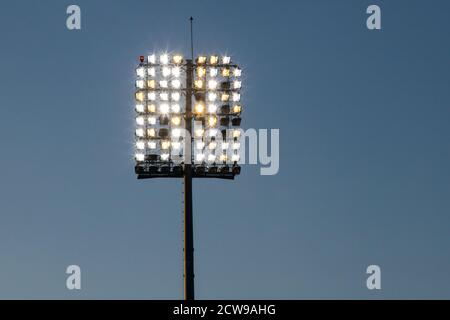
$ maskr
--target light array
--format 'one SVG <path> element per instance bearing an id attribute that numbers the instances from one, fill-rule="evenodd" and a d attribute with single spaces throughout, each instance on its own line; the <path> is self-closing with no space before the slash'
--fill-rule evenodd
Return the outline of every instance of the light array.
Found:
<path id="1" fill-rule="evenodd" d="M 140 58 L 141 62 L 136 69 L 135 95 L 136 103 L 135 156 L 137 168 L 146 168 L 155 173 L 182 172 L 182 165 L 185 161 L 186 118 L 186 95 L 192 92 L 192 121 L 191 160 L 197 173 L 229 173 L 238 174 L 241 168 L 236 164 L 239 160 L 241 132 L 240 128 L 242 107 L 241 100 L 241 69 L 231 61 L 230 56 L 199 56 L 192 63 L 192 88 L 186 88 L 187 70 L 187 62 L 182 56 L 164 53 L 159 55 L 154 54 Z"/>

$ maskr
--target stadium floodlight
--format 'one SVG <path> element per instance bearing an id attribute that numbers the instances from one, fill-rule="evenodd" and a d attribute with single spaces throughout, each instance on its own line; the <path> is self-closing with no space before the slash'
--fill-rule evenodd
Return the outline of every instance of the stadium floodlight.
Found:
<path id="1" fill-rule="evenodd" d="M 211 178 L 232 179 L 240 173 L 239 159 L 240 137 L 240 128 L 242 109 L 241 97 L 242 79 L 242 71 L 229 55 L 200 55 L 195 58 L 191 47 L 191 58 L 187 59 L 179 53 L 157 52 L 144 56 L 140 56 L 140 62 L 136 68 L 135 91 L 135 171 L 138 179 L 157 178 L 184 178 L 185 229 L 184 236 L 184 277 L 185 299 L 194 300 L 193 228 L 192 209 L 192 178 Z"/>

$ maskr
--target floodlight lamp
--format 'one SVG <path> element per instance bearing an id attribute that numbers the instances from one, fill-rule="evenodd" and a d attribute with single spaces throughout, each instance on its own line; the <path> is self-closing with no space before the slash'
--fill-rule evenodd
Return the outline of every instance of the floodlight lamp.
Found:
<path id="1" fill-rule="evenodd" d="M 176 64 L 181 64 L 183 61 L 183 57 L 180 55 L 174 55 L 173 58 L 173 62 Z"/>
<path id="2" fill-rule="evenodd" d="M 171 95 L 171 99 L 174 101 L 179 101 L 180 99 L 180 93 L 178 92 L 172 92 Z"/>
<path id="3" fill-rule="evenodd" d="M 211 151 L 212 150 L 216 149 L 217 145 L 218 144 L 214 141 L 213 141 L 209 143 L 208 147 Z"/>
<path id="4" fill-rule="evenodd" d="M 171 72 L 173 76 L 178 78 L 179 76 L 180 78 L 180 74 L 181 72 L 180 67 L 176 66 L 177 67 L 173 67 L 171 71 Z"/>
<path id="5" fill-rule="evenodd" d="M 142 113 L 146 110 L 145 109 L 143 104 L 136 104 L 135 108 L 136 110 L 136 112 L 141 113 Z"/>
<path id="6" fill-rule="evenodd" d="M 180 113 L 180 111 L 181 109 L 179 104 L 172 104 L 171 109 L 172 107 L 172 112 L 175 113 Z"/>
<path id="7" fill-rule="evenodd" d="M 229 100 L 230 95 L 227 93 L 222 93 L 221 97 L 221 101 L 225 102 Z"/>
<path id="8" fill-rule="evenodd" d="M 156 73 L 155 68 L 153 67 L 149 67 L 147 71 L 149 76 L 154 77 L 155 77 Z"/>
<path id="9" fill-rule="evenodd" d="M 144 125 L 145 122 L 144 117 L 140 116 L 138 117 L 136 117 L 136 124 L 138 125 L 142 125 L 140 126 Z"/>
<path id="10" fill-rule="evenodd" d="M 217 117 L 215 116 L 210 116 L 208 119 L 208 123 L 209 127 L 213 127 L 216 126 L 217 122 Z"/>
<path id="11" fill-rule="evenodd" d="M 135 131 L 136 136 L 140 137 L 144 137 L 144 129 L 141 128 L 137 128 Z"/>
<path id="12" fill-rule="evenodd" d="M 145 77 L 145 69 L 142 67 L 140 67 L 136 69 L 136 73 L 138 77 L 143 78 Z"/>
<path id="13" fill-rule="evenodd" d="M 147 135 L 150 137 L 155 137 L 156 135 L 156 130 L 153 128 L 148 128 L 147 131 Z"/>
<path id="14" fill-rule="evenodd" d="M 136 161 L 140 161 L 141 162 L 145 160 L 145 155 L 142 153 L 138 153 L 135 155 Z"/>
<path id="15" fill-rule="evenodd" d="M 216 100 L 217 98 L 217 94 L 213 92 L 209 92 L 208 95 L 208 100 L 212 102 Z"/>
<path id="16" fill-rule="evenodd" d="M 160 63 L 164 65 L 168 64 L 169 62 L 169 58 L 168 54 L 162 54 L 160 57 Z"/>
<path id="17" fill-rule="evenodd" d="M 171 84 L 173 88 L 178 89 L 180 88 L 181 84 L 180 80 L 176 79 L 175 79 L 171 81 Z"/>
<path id="18" fill-rule="evenodd" d="M 156 87 L 156 81 L 153 79 L 149 80 L 147 80 L 147 87 L 153 89 L 157 88 Z"/>
<path id="19" fill-rule="evenodd" d="M 163 104 L 160 104 L 160 112 L 163 114 L 167 114 L 169 111 L 169 104 L 165 103 L 161 103 Z"/>
<path id="20" fill-rule="evenodd" d="M 195 83 L 195 88 L 200 89 L 204 88 L 203 87 L 203 81 L 201 79 L 197 79 L 196 81 L 195 79 L 194 85 Z"/>
<path id="21" fill-rule="evenodd" d="M 209 104 L 208 107 L 208 112 L 211 113 L 215 113 L 217 110 L 217 105 L 213 104 Z"/>
<path id="22" fill-rule="evenodd" d="M 197 102 L 194 106 L 194 112 L 197 114 L 202 114 L 205 110 L 205 106 L 203 102 Z"/>
<path id="23" fill-rule="evenodd" d="M 196 129 L 195 132 L 195 136 L 198 137 L 202 137 L 204 133 L 204 130 L 202 129 Z"/>
<path id="24" fill-rule="evenodd" d="M 231 60 L 231 57 L 227 56 L 223 56 L 222 59 L 222 64 L 230 64 Z"/>
<path id="25" fill-rule="evenodd" d="M 213 90 L 215 90 L 217 87 L 217 81 L 213 80 L 209 80 L 208 83 L 208 89 Z"/>
<path id="26" fill-rule="evenodd" d="M 204 148 L 205 144 L 203 141 L 197 141 L 196 145 L 196 149 L 198 150 L 202 150 Z"/>
<path id="27" fill-rule="evenodd" d="M 205 56 L 199 56 L 197 59 L 197 64 L 205 64 L 207 59 L 207 57 Z"/>
<path id="28" fill-rule="evenodd" d="M 160 99 L 163 101 L 168 101 L 169 99 L 169 94 L 166 92 L 161 92 L 160 95 Z"/>
<path id="29" fill-rule="evenodd" d="M 138 91 L 137 93 L 136 91 L 135 97 L 137 101 L 142 102 L 144 101 L 145 97 L 145 95 L 143 91 Z"/>
<path id="30" fill-rule="evenodd" d="M 154 54 L 152 54 L 148 56 L 148 62 L 151 64 L 156 64 L 156 55 Z"/>
<path id="31" fill-rule="evenodd" d="M 204 159 L 204 155 L 203 153 L 199 153 L 196 155 L 196 159 L 198 162 L 202 162 Z"/>
<path id="32" fill-rule="evenodd" d="M 137 141 L 136 144 L 136 148 L 139 150 L 144 150 L 145 148 L 145 142 L 143 141 Z"/>
<path id="33" fill-rule="evenodd" d="M 166 66 L 167 67 L 163 67 L 162 72 L 163 77 L 169 77 L 171 73 L 171 68 Z"/>
<path id="34" fill-rule="evenodd" d="M 165 150 L 169 149 L 170 145 L 170 141 L 164 140 L 166 141 L 162 141 L 161 144 L 161 149 Z"/>
<path id="35" fill-rule="evenodd" d="M 221 74 L 222 72 L 222 76 L 225 77 L 229 77 L 230 75 L 230 69 L 228 68 L 223 68 Z"/>
<path id="36" fill-rule="evenodd" d="M 210 64 L 213 65 L 217 64 L 219 60 L 219 57 L 215 55 L 211 55 L 213 56 L 210 56 Z"/>
<path id="37" fill-rule="evenodd" d="M 174 138 L 179 138 L 181 135 L 181 130 L 178 128 L 174 128 L 173 130 L 172 128 L 171 135 Z"/>
<path id="38" fill-rule="evenodd" d="M 178 126 L 181 124 L 181 117 L 177 116 L 176 117 L 172 117 L 171 121 L 173 125 Z"/>
<path id="39" fill-rule="evenodd" d="M 218 74 L 218 69 L 216 68 L 211 68 L 209 69 L 210 75 L 210 77 L 216 77 Z"/>
<path id="40" fill-rule="evenodd" d="M 200 77 L 204 77 L 206 74 L 206 68 L 204 67 L 197 67 L 197 76 Z"/>
<path id="41" fill-rule="evenodd" d="M 155 125 L 156 123 L 156 117 L 152 116 L 150 117 L 148 117 L 148 123 L 151 125 Z"/>

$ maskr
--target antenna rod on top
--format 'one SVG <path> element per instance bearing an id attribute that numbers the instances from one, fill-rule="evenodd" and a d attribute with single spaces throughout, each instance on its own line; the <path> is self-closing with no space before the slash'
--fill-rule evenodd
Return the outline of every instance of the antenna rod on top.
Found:
<path id="1" fill-rule="evenodd" d="M 193 39 L 193 18 L 191 15 L 190 19 L 190 23 L 191 39 L 191 56 L 192 62 L 194 58 L 194 54 Z"/>

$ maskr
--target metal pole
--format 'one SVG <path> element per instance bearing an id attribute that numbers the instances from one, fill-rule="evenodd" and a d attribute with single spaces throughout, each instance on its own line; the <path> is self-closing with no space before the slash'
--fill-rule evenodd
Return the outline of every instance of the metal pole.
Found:
<path id="1" fill-rule="evenodd" d="M 192 132 L 192 99 L 193 65 L 192 60 L 187 60 L 186 69 L 186 114 L 185 123 L 187 134 L 185 145 L 184 185 L 184 264 L 184 296 L 185 300 L 194 300 L 194 258 L 193 235 L 193 219 L 192 188 L 192 168 L 191 164 Z"/>

